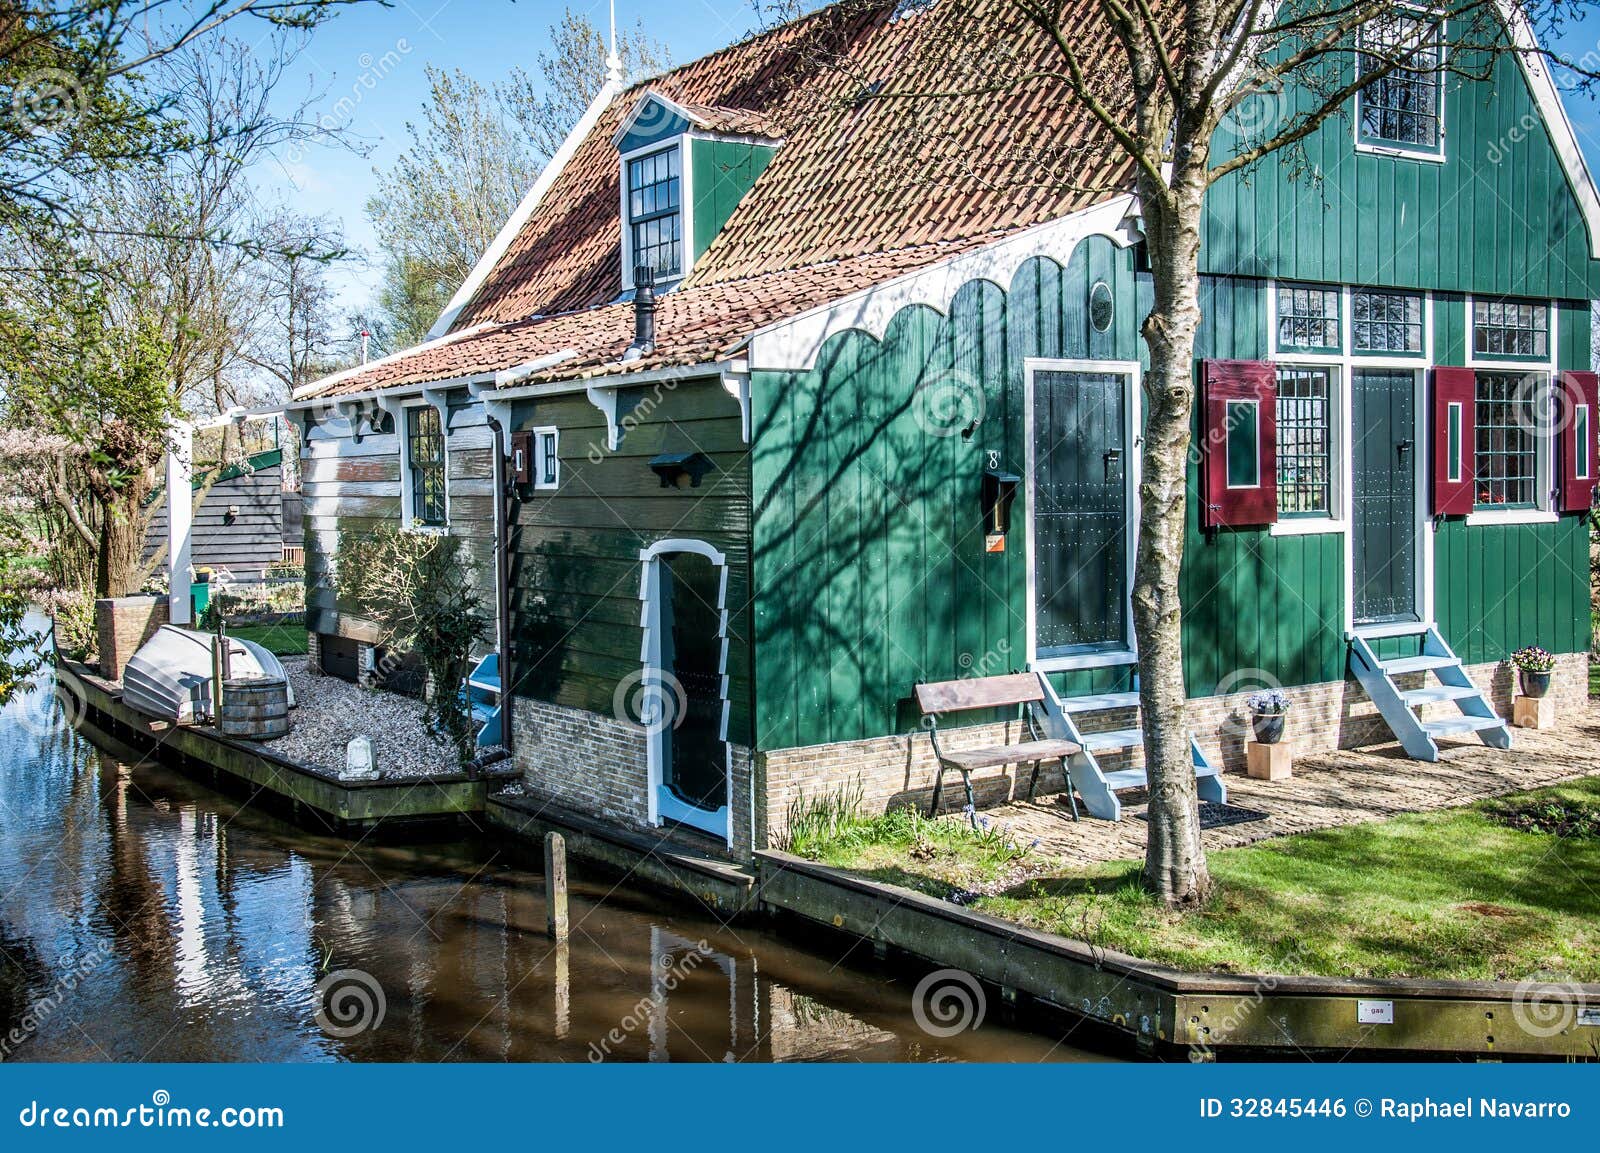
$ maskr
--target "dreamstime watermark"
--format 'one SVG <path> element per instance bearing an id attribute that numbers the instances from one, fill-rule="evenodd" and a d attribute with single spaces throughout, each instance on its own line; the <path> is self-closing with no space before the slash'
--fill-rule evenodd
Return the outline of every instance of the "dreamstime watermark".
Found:
<path id="1" fill-rule="evenodd" d="M 948 1038 L 969 1030 L 977 1030 L 985 1019 L 987 1004 L 985 993 L 978 979 L 966 971 L 952 968 L 937 970 L 926 975 L 917 984 L 912 995 L 912 1018 L 922 1031 L 936 1038 Z"/>
<path id="2" fill-rule="evenodd" d="M 392 48 L 379 56 L 364 51 L 356 61 L 361 71 L 351 85 L 349 92 L 339 97 L 330 109 L 318 116 L 318 128 L 329 133 L 340 131 L 350 126 L 367 93 L 374 91 L 380 82 L 396 70 L 413 49 L 406 38 L 400 37 Z M 287 151 L 287 161 L 297 164 L 305 159 L 302 143 L 297 141 Z"/>
<path id="3" fill-rule="evenodd" d="M 63 69 L 47 68 L 32 72 L 21 78 L 11 92 L 11 110 L 13 118 L 32 135 L 43 135 L 68 127 L 82 115 L 87 102 L 81 78 Z"/>
<path id="4" fill-rule="evenodd" d="M 73 958 L 59 970 L 56 980 L 46 993 L 32 1001 L 0 1040 L 0 1061 L 9 1060 L 21 1046 L 37 1033 L 77 990 L 86 978 L 92 975 L 113 953 L 110 943 L 102 941 L 83 954 Z"/>
<path id="5" fill-rule="evenodd" d="M 976 656 L 969 652 L 960 652 L 957 662 L 963 673 L 984 677 L 1002 674 L 1011 667 L 1010 661 L 1011 647 L 1007 639 L 1001 638 L 994 647 Z"/>
<path id="6" fill-rule="evenodd" d="M 668 951 L 654 959 L 653 987 L 650 994 L 640 998 L 600 1040 L 589 1044 L 588 1058 L 591 1063 L 603 1063 L 638 1030 L 648 1026 L 664 1009 L 667 997 L 699 966 L 715 955 L 707 940 L 701 939 L 685 952 Z"/>
<path id="7" fill-rule="evenodd" d="M 986 411 L 986 402 L 981 381 L 971 374 L 960 370 L 952 370 L 938 373 L 919 382 L 913 397 L 913 414 L 917 423 L 926 434 L 943 439 L 958 434 L 968 438 L 982 422 Z"/>
<path id="8" fill-rule="evenodd" d="M 682 685 L 675 676 L 661 669 L 647 667 L 630 673 L 620 681 L 613 695 L 613 713 L 617 720 L 642 726 L 651 735 L 681 726 L 687 707 L 687 695 Z"/>
<path id="9" fill-rule="evenodd" d="M 1263 72 L 1256 72 L 1242 78 L 1234 87 L 1227 110 L 1220 120 L 1218 128 L 1247 144 L 1271 140 L 1290 119 L 1294 111 L 1294 97 L 1282 77 Z"/>
<path id="10" fill-rule="evenodd" d="M 315 991 L 316 1002 L 315 1021 L 324 1032 L 337 1039 L 348 1039 L 378 1028 L 386 1017 L 387 1003 L 381 984 L 370 973 L 355 969 L 341 969 L 330 973 L 318 982 Z"/>
<path id="11" fill-rule="evenodd" d="M 172 1106 L 170 1092 L 159 1088 L 151 1096 L 150 1102 L 123 1108 L 103 1106 L 57 1106 L 33 1100 L 19 1111 L 18 1122 L 24 1128 L 150 1128 L 173 1129 L 202 1128 L 284 1128 L 285 1122 L 284 1109 L 276 1106 L 224 1106 L 219 1108 Z"/>
<path id="12" fill-rule="evenodd" d="M 76 685 L 55 679 L 37 681 L 17 702 L 11 716 L 22 729 L 34 737 L 44 738 L 69 728 L 76 728 L 83 719 L 87 709 L 87 699 Z"/>
<path id="13" fill-rule="evenodd" d="M 1537 1038 L 1554 1037 L 1580 1025 L 1600 1028 L 1600 1005 L 1589 1005 L 1581 985 L 1560 974 L 1537 973 L 1518 983 L 1513 993 L 1512 1014 L 1517 1026 L 1527 1035 Z"/>
<path id="14" fill-rule="evenodd" d="M 1224 1042 L 1250 1021 L 1261 1008 L 1267 997 L 1277 989 L 1283 977 L 1277 973 L 1256 977 L 1250 994 L 1234 1002 L 1214 1018 L 1191 1017 L 1190 1024 L 1200 1038 L 1191 1044 L 1188 1054 L 1190 1061 L 1196 1063 L 1211 1062 L 1215 1057 L 1212 1045 Z M 1297 946 L 1276 961 L 1273 967 L 1279 971 L 1297 968 L 1304 948 Z"/>
<path id="15" fill-rule="evenodd" d="M 1283 689 L 1282 682 L 1269 671 L 1258 668 L 1243 668 L 1225 674 L 1215 685 L 1210 695 L 1217 698 Z M 1232 737 L 1244 740 L 1251 736 L 1252 725 L 1247 707 L 1231 708 L 1219 726 L 1220 735 L 1224 738 Z"/>
<path id="16" fill-rule="evenodd" d="M 591 465 L 601 464 L 608 453 L 619 447 L 626 435 L 642 424 L 661 404 L 667 395 L 676 390 L 678 381 L 674 377 L 656 382 L 648 392 L 638 398 L 628 411 L 619 413 L 614 407 L 610 412 L 611 422 L 614 426 L 609 433 L 615 445 L 609 442 L 604 445 L 591 441 L 587 444 L 586 458 Z M 622 403 L 622 397 L 616 397 L 611 401 L 615 406 Z"/>

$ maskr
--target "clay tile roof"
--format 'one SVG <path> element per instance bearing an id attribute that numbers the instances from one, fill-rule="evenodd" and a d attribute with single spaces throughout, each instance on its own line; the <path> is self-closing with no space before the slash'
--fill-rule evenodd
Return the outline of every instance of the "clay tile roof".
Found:
<path id="1" fill-rule="evenodd" d="M 1131 166 L 1049 75 L 992 90 L 996 58 L 1018 72 L 1050 61 L 1053 50 L 1007 0 L 945 0 L 896 17 L 896 0 L 847 0 L 637 85 L 611 102 L 552 183 L 518 234 L 452 322 L 452 333 L 476 330 L 461 339 L 421 348 L 331 380 L 303 395 L 338 394 L 505 369 L 568 347 L 579 354 L 550 375 L 567 376 L 701 362 L 761 326 L 1026 227 L 1062 216 L 1131 187 Z M 680 287 L 660 297 L 656 353 L 649 363 L 615 364 L 631 335 L 631 308 L 620 299 L 620 167 L 612 136 L 641 98 L 653 90 L 721 131 L 781 138 L 783 144 Z M 1086 14 L 1078 48 L 1090 60 L 1111 53 L 1110 32 Z"/>

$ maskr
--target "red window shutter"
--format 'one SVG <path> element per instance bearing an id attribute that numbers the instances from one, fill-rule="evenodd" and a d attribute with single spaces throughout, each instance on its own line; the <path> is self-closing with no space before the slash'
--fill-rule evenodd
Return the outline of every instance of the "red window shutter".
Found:
<path id="1" fill-rule="evenodd" d="M 1597 475 L 1595 423 L 1600 395 L 1600 379 L 1594 372 L 1563 372 L 1560 377 L 1560 407 L 1556 433 L 1558 440 L 1557 457 L 1559 473 L 1558 503 L 1561 512 L 1582 512 L 1591 508 Z"/>
<path id="2" fill-rule="evenodd" d="M 1202 455 L 1203 527 L 1270 525 L 1277 521 L 1276 460 L 1276 367 L 1270 362 L 1222 360 L 1204 361 L 1204 409 Z"/>
<path id="3" fill-rule="evenodd" d="M 1432 511 L 1434 515 L 1462 515 L 1472 513 L 1474 504 L 1475 398 L 1475 373 L 1471 368 L 1439 367 L 1433 370 L 1432 409 Z"/>

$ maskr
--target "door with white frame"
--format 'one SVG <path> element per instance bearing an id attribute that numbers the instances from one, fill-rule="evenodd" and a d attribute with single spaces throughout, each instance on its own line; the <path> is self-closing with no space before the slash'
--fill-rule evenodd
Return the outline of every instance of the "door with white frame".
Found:
<path id="1" fill-rule="evenodd" d="M 643 566 L 641 595 L 645 628 L 638 719 L 646 726 L 650 817 L 653 822 L 675 821 L 722 837 L 731 845 L 731 759 L 727 736 L 729 708 L 727 670 L 726 556 L 701 540 L 671 539 L 658 542 L 640 553 Z"/>
<path id="2" fill-rule="evenodd" d="M 1026 469 L 1028 510 L 1027 549 L 1029 658 L 1033 667 L 1049 669 L 1091 666 L 1129 660 L 1133 650 L 1130 596 L 1137 522 L 1139 365 L 1135 362 L 1080 360 L 1031 360 L 1025 368 Z"/>

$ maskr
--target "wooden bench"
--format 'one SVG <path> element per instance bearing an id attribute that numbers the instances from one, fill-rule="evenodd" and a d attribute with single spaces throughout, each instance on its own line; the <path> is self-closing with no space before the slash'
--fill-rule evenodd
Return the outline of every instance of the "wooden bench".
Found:
<path id="1" fill-rule="evenodd" d="M 1046 699 L 1046 688 L 1039 673 L 1021 673 L 923 684 L 915 686 L 915 699 L 929 729 L 930 738 L 939 767 L 928 815 L 936 814 L 942 793 L 942 777 L 947 768 L 961 773 L 970 821 L 976 827 L 975 804 L 971 784 L 971 773 L 976 770 L 1032 763 L 1028 797 L 1033 799 L 1041 762 L 1061 760 L 1064 774 L 1067 770 L 1066 759 L 1082 750 L 1082 746 L 1070 740 L 1042 739 L 1033 709 Z M 1018 708 L 1018 719 L 1027 721 L 1031 741 L 946 752 L 939 742 L 938 717 L 943 714 L 1014 706 Z M 1067 791 L 1075 819 L 1079 818 L 1069 779 Z"/>

